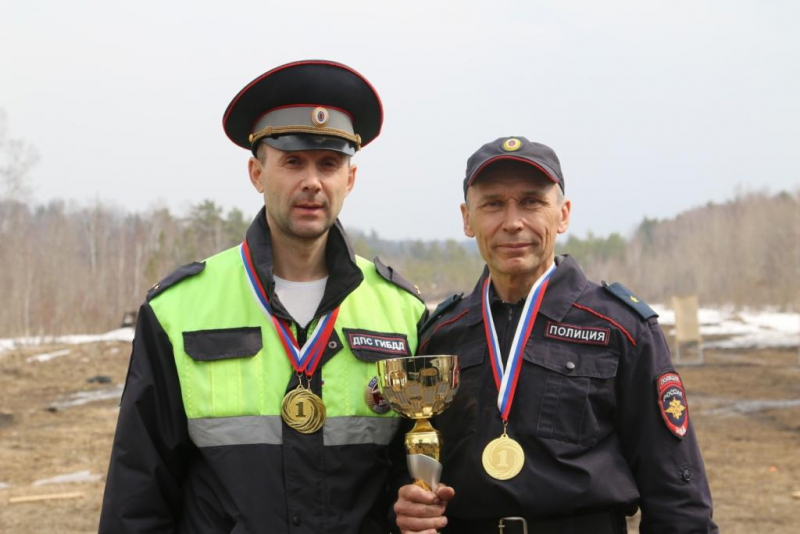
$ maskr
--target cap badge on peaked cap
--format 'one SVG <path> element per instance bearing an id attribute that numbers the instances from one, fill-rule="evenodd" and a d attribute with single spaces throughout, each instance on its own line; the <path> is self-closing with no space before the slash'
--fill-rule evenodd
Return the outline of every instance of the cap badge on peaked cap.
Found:
<path id="1" fill-rule="evenodd" d="M 519 139 L 515 138 L 509 138 L 502 143 L 501 147 L 504 151 L 508 152 L 512 152 L 516 151 L 520 149 L 522 145 L 522 143 Z"/>
<path id="2" fill-rule="evenodd" d="M 321 128 L 325 126 L 328 122 L 330 117 L 328 110 L 323 107 L 316 107 L 312 112 L 311 118 L 312 122 L 316 127 Z"/>

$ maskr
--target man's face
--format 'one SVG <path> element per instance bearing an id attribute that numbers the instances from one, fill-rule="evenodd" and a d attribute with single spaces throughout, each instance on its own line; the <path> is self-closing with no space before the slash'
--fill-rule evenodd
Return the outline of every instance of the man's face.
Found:
<path id="1" fill-rule="evenodd" d="M 314 240 L 324 235 L 334 223 L 340 212 L 345 198 L 353 188 L 357 168 L 350 165 L 348 157 L 338 152 L 321 150 L 286 152 L 265 145 L 266 155 L 264 163 L 255 158 L 250 158 L 249 167 L 251 181 L 256 189 L 263 194 L 270 230 L 281 233 L 286 237 L 304 240 Z"/>
<path id="2" fill-rule="evenodd" d="M 473 185 L 467 190 L 467 202 L 461 206 L 465 234 L 469 237 L 475 237 L 481 254 L 493 275 L 520 276 L 540 276 L 553 260 L 556 236 L 568 229 L 571 205 L 568 199 L 559 204 L 559 187 L 533 168 L 525 164 L 510 162 L 497 162 L 483 171 Z"/>

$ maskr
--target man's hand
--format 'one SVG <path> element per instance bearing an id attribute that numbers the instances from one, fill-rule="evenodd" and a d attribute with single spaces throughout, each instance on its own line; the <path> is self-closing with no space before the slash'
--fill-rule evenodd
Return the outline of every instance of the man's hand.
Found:
<path id="1" fill-rule="evenodd" d="M 435 534 L 437 530 L 447 525 L 447 519 L 444 514 L 447 501 L 451 500 L 455 493 L 453 489 L 441 483 L 435 493 L 414 485 L 405 485 L 398 490 L 398 499 L 393 508 L 397 517 L 397 525 L 403 534 Z"/>

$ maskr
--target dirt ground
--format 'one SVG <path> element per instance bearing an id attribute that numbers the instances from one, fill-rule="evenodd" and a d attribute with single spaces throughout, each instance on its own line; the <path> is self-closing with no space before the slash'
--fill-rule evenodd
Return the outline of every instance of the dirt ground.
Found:
<path id="1" fill-rule="evenodd" d="M 0 354 L 0 533 L 16 534 L 96 532 L 111 441 L 117 417 L 117 400 L 112 398 L 74 406 L 63 406 L 79 392 L 109 392 L 112 397 L 124 381 L 129 351 L 128 344 L 115 342 L 70 346 L 54 346 L 19 349 Z M 796 351 L 706 351 L 706 366 L 683 366 L 678 368 L 686 384 L 691 413 L 705 459 L 715 505 L 715 516 L 723 532 L 732 534 L 785 533 L 800 532 L 800 370 Z M 35 481 L 88 470 L 88 481 L 34 485 Z M 13 503 L 20 497 L 54 496 L 66 494 L 66 498 Z M 25 361 L 33 356 L 53 352 L 62 354 L 49 361 Z M 86 382 L 99 375 L 110 377 L 111 383 Z M 630 521 L 633 533 L 637 522 L 635 517 Z"/>

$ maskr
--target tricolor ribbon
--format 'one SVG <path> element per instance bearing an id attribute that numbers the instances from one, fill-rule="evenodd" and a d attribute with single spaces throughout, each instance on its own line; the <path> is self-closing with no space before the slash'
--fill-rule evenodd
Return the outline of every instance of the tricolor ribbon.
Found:
<path id="1" fill-rule="evenodd" d="M 498 338 L 491 312 L 489 296 L 491 281 L 489 277 L 484 281 L 482 308 L 484 325 L 496 387 L 498 388 L 498 399 L 497 404 L 503 421 L 507 421 L 515 393 L 521 368 L 522 355 L 531 333 L 550 278 L 556 266 L 552 264 L 548 270 L 534 283 L 526 299 L 522 314 L 516 329 L 506 364 L 503 364 Z"/>
<path id="2" fill-rule="evenodd" d="M 315 327 L 301 349 L 287 323 L 276 317 L 272 310 L 265 290 L 256 274 L 248 244 L 245 239 L 240 248 L 243 265 L 256 301 L 262 311 L 272 322 L 278 334 L 287 356 L 293 367 L 298 373 L 303 372 L 310 377 L 314 374 L 334 327 L 339 311 L 339 307 L 319 319 Z"/>

